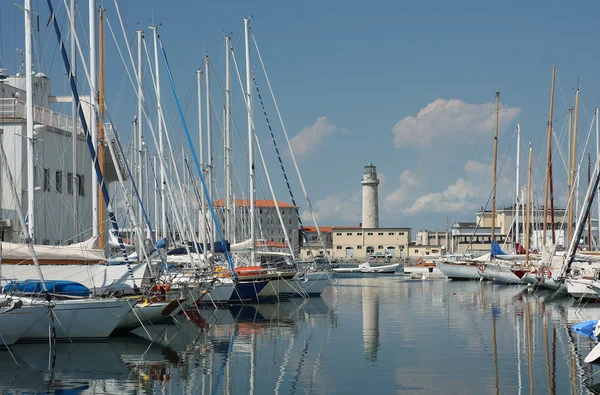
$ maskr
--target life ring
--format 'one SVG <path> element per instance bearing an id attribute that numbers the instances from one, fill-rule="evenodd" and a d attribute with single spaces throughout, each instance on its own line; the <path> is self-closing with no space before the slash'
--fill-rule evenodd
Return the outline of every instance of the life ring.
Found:
<path id="1" fill-rule="evenodd" d="M 158 284 L 160 285 L 155 285 L 151 287 L 149 293 L 151 303 L 152 302 L 158 302 L 165 301 L 166 299 L 166 293 L 170 287 L 171 286 L 166 285 L 162 285 Z"/>
<path id="2" fill-rule="evenodd" d="M 478 265 L 478 270 L 483 273 L 485 270 L 485 266 L 483 265 Z"/>
<path id="3" fill-rule="evenodd" d="M 420 258 L 417 260 L 418 264 L 421 264 L 425 261 L 421 258 Z"/>
<path id="4" fill-rule="evenodd" d="M 544 268 L 541 272 L 542 276 L 545 278 L 550 278 L 552 273 L 551 274 L 551 270 L 548 268 Z"/>

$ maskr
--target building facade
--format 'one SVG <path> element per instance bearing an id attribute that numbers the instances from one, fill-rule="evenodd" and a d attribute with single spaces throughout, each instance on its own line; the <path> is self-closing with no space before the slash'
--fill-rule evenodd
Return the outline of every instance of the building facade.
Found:
<path id="1" fill-rule="evenodd" d="M 350 260 L 354 259 L 365 260 L 371 257 L 385 256 L 387 254 L 393 258 L 406 258 L 408 255 L 408 248 L 410 241 L 410 228 L 373 228 L 351 227 L 333 227 L 333 242 L 334 258 L 342 260 Z"/>
<path id="2" fill-rule="evenodd" d="M 285 243 L 285 235 L 277 212 L 277 208 L 273 200 L 255 200 L 255 232 L 257 244 L 284 252 L 289 252 L 289 249 Z M 239 243 L 250 239 L 250 218 L 249 213 L 250 205 L 250 201 L 246 199 L 237 199 L 234 203 L 234 208 L 232 214 L 234 227 L 230 243 Z M 277 203 L 289 238 L 295 253 L 298 251 L 298 219 L 295 205 L 279 201 Z M 214 206 L 218 208 L 217 212 L 223 224 L 224 220 L 224 209 L 225 201 L 222 199 L 214 202 Z"/>
<path id="3" fill-rule="evenodd" d="M 332 227 L 319 227 L 322 239 L 319 238 L 319 235 L 315 226 L 304 226 L 304 231 L 308 240 L 308 245 L 305 241 L 300 229 L 298 233 L 298 244 L 300 247 L 300 255 L 302 259 L 305 259 L 319 255 L 324 256 L 326 255 L 332 257 L 333 255 L 333 231 Z M 325 251 L 323 248 L 323 243 L 325 246 Z"/>
<path id="4" fill-rule="evenodd" d="M 33 232 L 34 242 L 38 244 L 54 245 L 69 244 L 90 238 L 92 234 L 92 161 L 81 125 L 77 121 L 76 168 L 73 167 L 72 121 L 70 117 L 51 109 L 52 104 L 62 100 L 51 95 L 51 84 L 49 78 L 40 72 L 33 76 L 34 165 L 35 205 L 33 213 L 33 224 L 30 228 Z M 28 214 L 27 130 L 25 77 L 19 75 L 0 80 L 0 138 L 7 156 L 9 167 L 20 195 L 20 202 L 24 215 Z M 6 168 L 0 165 L 0 239 L 7 241 L 19 241 L 21 237 L 21 226 L 17 216 L 17 205 L 9 188 Z M 108 171 L 104 174 L 107 184 L 117 179 L 111 159 L 107 158 Z M 82 103 L 86 116 L 89 111 L 89 105 Z M 62 102 L 71 100 L 67 96 Z"/>

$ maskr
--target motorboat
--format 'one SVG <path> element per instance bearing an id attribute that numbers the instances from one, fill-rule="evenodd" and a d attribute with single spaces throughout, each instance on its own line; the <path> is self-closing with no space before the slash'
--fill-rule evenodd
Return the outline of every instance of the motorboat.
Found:
<path id="1" fill-rule="evenodd" d="M 335 268 L 331 270 L 336 273 L 343 274 L 347 274 L 376 273 L 380 274 L 387 273 L 389 274 L 394 273 L 398 270 L 401 265 L 397 263 L 393 264 L 377 266 L 371 266 L 369 262 L 365 262 L 355 267 L 345 268 Z"/>

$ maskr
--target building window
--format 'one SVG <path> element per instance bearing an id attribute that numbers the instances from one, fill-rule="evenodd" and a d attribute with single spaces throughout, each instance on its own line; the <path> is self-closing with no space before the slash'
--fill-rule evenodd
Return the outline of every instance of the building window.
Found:
<path id="1" fill-rule="evenodd" d="M 336 249 L 341 250 L 342 248 L 342 246 L 337 246 Z"/>
<path id="2" fill-rule="evenodd" d="M 399 232 L 399 235 L 403 236 L 404 234 L 404 232 Z"/>
<path id="3" fill-rule="evenodd" d="M 359 245 L 358 244 L 357 249 L 362 249 L 362 247 L 363 246 Z"/>
<path id="4" fill-rule="evenodd" d="M 358 232 L 357 235 L 358 236 L 362 236 L 362 232 Z"/>
<path id="5" fill-rule="evenodd" d="M 392 235 L 392 236 L 396 233 L 393 232 L 389 232 L 388 235 Z"/>
<path id="6" fill-rule="evenodd" d="M 416 250 L 413 252 L 418 253 L 419 252 L 418 249 L 414 249 Z"/>
<path id="7" fill-rule="evenodd" d="M 85 196 L 84 183 L 84 176 L 83 174 L 79 174 L 78 176 L 77 174 L 77 180 L 78 194 L 81 196 Z"/>
<path id="8" fill-rule="evenodd" d="M 62 171 L 58 170 L 55 173 L 55 184 L 56 192 L 58 193 L 62 193 L 63 175 Z"/>
<path id="9" fill-rule="evenodd" d="M 44 168 L 43 171 L 43 191 L 50 191 L 50 172 L 49 168 Z"/>
<path id="10" fill-rule="evenodd" d="M 383 247 L 384 246 L 380 245 L 379 244 L 378 249 L 382 250 L 380 249 L 383 249 Z"/>
<path id="11" fill-rule="evenodd" d="M 383 232 L 379 232 L 378 234 L 379 236 L 383 236 L 385 234 Z"/>
<path id="12" fill-rule="evenodd" d="M 374 252 L 374 248 L 372 246 L 368 246 L 366 249 L 367 254 L 372 253 Z"/>
<path id="13" fill-rule="evenodd" d="M 428 250 L 425 254 L 428 255 L 430 254 Z"/>
<path id="14" fill-rule="evenodd" d="M 67 190 L 68 194 L 73 194 L 73 173 L 69 172 L 67 174 Z"/>
<path id="15" fill-rule="evenodd" d="M 352 234 L 353 233 L 349 232 L 348 231 L 347 236 L 352 236 Z"/>
<path id="16" fill-rule="evenodd" d="M 342 236 L 342 233 L 336 233 L 336 236 Z"/>
<path id="17" fill-rule="evenodd" d="M 432 252 L 433 253 L 438 253 L 438 250 L 437 249 L 433 249 Z"/>
<path id="18" fill-rule="evenodd" d="M 44 239 L 42 242 L 43 245 L 50 245 L 50 240 L 48 239 Z"/>
<path id="19" fill-rule="evenodd" d="M 372 236 L 374 234 L 372 232 L 368 232 L 367 234 L 368 236 Z"/>

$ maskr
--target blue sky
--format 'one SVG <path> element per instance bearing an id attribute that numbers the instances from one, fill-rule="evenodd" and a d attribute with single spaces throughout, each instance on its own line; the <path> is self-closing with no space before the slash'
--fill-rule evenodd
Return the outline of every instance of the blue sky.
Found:
<path id="1" fill-rule="evenodd" d="M 486 204 L 490 190 L 493 129 L 488 128 L 496 90 L 501 92 L 502 115 L 499 158 L 505 162 L 498 186 L 498 205 L 510 204 L 513 193 L 515 152 L 513 137 L 517 122 L 523 125 L 521 185 L 525 183 L 526 142 L 533 141 L 535 193 L 539 196 L 543 187 L 544 137 L 548 111 L 552 65 L 557 65 L 557 80 L 554 128 L 566 150 L 564 124 L 568 107 L 572 105 L 577 78 L 581 80 L 580 155 L 595 107 L 600 99 L 597 72 L 596 18 L 600 5 L 589 0 L 572 5 L 559 1 L 486 3 L 477 1 L 379 2 L 338 1 L 318 2 L 177 2 L 129 0 L 120 2 L 129 40 L 133 40 L 137 25 L 143 28 L 150 39 L 149 19 L 161 24 L 160 31 L 192 134 L 197 135 L 195 73 L 206 53 L 211 57 L 216 76 L 211 77 L 215 109 L 221 109 L 222 99 L 216 88 L 224 76 L 224 32 L 232 32 L 237 59 L 243 64 L 243 41 L 238 41 L 244 15 L 252 15 L 251 27 L 259 44 L 289 133 L 295 138 L 299 164 L 321 225 L 344 225 L 360 223 L 360 180 L 363 165 L 372 160 L 382 177 L 380 189 L 381 225 L 418 228 L 444 228 L 447 215 L 450 222 L 474 220 L 473 211 Z M 112 40 L 107 31 L 107 101 L 114 121 L 126 137 L 136 108 L 135 98 Z M 13 48 L 23 48 L 23 13 L 11 1 L 0 3 L 2 64 L 13 73 L 18 65 Z M 45 26 L 49 16 L 44 1 L 33 0 L 34 10 L 40 13 L 40 33 L 35 36 L 45 50 L 43 71 L 52 77 L 54 94 L 64 94 L 63 63 L 55 54 L 56 42 L 53 31 Z M 234 138 L 240 198 L 245 192 L 244 158 L 245 116 L 239 97 L 240 88 L 234 73 L 233 79 L 234 117 L 240 136 Z M 279 200 L 290 201 L 277 165 L 259 104 L 255 99 L 256 124 Z M 184 139 L 163 64 L 162 90 L 174 143 L 180 146 Z M 113 1 L 101 1 L 120 44 L 124 45 Z M 266 106 L 280 146 L 285 145 L 272 103 Z M 269 96 L 255 52 L 252 61 L 263 96 Z M 557 198 L 564 193 L 564 172 L 555 161 Z M 81 2 L 80 40 L 86 41 L 82 27 L 87 28 L 87 2 Z M 292 182 L 302 212 L 307 206 L 294 176 Z M 60 21 L 65 17 L 62 1 L 54 1 Z M 258 197 L 269 198 L 263 179 Z M 148 97 L 152 97 L 149 78 L 145 83 Z M 218 164 L 223 152 L 216 149 L 215 156 Z M 288 173 L 293 171 L 292 163 L 287 162 Z M 215 137 L 215 147 L 220 146 L 220 137 Z M 65 36 L 68 25 L 61 21 Z"/>

